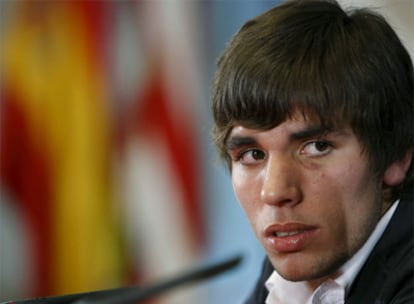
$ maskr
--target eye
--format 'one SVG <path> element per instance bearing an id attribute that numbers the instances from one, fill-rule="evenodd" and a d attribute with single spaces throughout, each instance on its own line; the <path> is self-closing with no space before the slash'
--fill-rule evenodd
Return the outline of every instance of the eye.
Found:
<path id="1" fill-rule="evenodd" d="M 244 165 L 249 165 L 254 164 L 259 161 L 264 159 L 266 155 L 265 154 L 262 150 L 256 149 L 251 149 L 243 151 L 241 153 L 240 152 L 236 158 L 236 162 L 237 161 Z"/>
<path id="2" fill-rule="evenodd" d="M 306 143 L 303 147 L 300 152 L 302 155 L 313 156 L 323 156 L 331 152 L 332 146 L 328 141 L 316 140 L 318 141 L 313 141 Z"/>

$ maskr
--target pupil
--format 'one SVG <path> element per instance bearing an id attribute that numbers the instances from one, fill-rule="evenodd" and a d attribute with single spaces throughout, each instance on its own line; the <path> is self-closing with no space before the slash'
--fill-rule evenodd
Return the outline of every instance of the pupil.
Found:
<path id="1" fill-rule="evenodd" d="M 327 143 L 325 142 L 316 142 L 316 148 L 320 151 L 322 151 L 326 149 L 327 145 Z"/>
<path id="2" fill-rule="evenodd" d="M 253 158 L 257 160 L 258 159 L 262 159 L 263 157 L 263 153 L 260 151 L 256 150 L 255 149 L 252 153 Z"/>

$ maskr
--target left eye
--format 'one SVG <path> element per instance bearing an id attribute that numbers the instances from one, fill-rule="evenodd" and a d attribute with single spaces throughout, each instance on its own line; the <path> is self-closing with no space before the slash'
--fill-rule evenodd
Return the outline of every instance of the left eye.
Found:
<path id="1" fill-rule="evenodd" d="M 301 154 L 312 156 L 322 156 L 328 154 L 331 150 L 332 147 L 330 143 L 326 141 L 313 141 L 305 144 L 303 148 L 300 150 Z"/>

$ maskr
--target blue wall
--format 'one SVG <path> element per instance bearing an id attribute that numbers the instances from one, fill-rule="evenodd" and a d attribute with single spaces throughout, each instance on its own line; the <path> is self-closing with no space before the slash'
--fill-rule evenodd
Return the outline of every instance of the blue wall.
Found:
<path id="1" fill-rule="evenodd" d="M 225 257 L 240 253 L 244 256 L 243 262 L 239 268 L 227 274 L 208 283 L 208 295 L 206 299 L 207 303 L 223 304 L 234 303 L 242 303 L 253 287 L 261 268 L 264 252 L 252 232 L 245 216 L 233 193 L 229 172 L 224 164 L 220 163 L 210 141 L 206 140 L 208 147 L 204 150 L 208 152 L 205 172 L 208 174 L 208 190 L 206 194 L 208 201 L 206 205 L 208 217 L 209 233 L 209 254 L 212 259 L 219 257 Z M 227 42 L 246 21 L 274 6 L 280 1 L 247 1 L 211 1 L 207 3 L 205 13 L 205 28 L 207 32 L 206 41 L 210 42 L 206 59 L 209 81 L 214 73 L 216 60 L 223 50 Z M 207 116 L 207 120 L 212 118 Z"/>

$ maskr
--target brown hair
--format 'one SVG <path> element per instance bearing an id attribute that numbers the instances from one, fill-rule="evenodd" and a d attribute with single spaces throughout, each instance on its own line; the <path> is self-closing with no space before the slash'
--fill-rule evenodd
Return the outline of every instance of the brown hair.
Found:
<path id="1" fill-rule="evenodd" d="M 213 136 L 221 156 L 230 164 L 225 145 L 228 134 L 236 124 L 259 129 L 271 129 L 299 110 L 307 117 L 318 119 L 323 126 L 333 127 L 339 124 L 350 126 L 363 145 L 377 174 L 381 174 L 391 162 L 403 158 L 414 146 L 413 122 L 414 94 L 413 66 L 409 55 L 396 34 L 383 17 L 367 9 L 357 9 L 346 12 L 334 1 L 288 1 L 247 22 L 232 39 L 219 60 L 212 88 L 212 107 L 214 118 Z M 413 175 L 412 163 L 408 176 Z"/>

